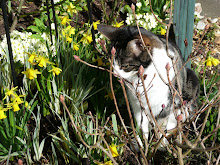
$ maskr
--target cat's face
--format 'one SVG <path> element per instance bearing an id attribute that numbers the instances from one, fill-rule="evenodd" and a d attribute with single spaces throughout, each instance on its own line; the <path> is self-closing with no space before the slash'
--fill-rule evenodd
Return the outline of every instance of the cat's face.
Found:
<path id="1" fill-rule="evenodd" d="M 138 27 L 131 26 L 119 28 L 107 25 L 98 25 L 98 30 L 104 35 L 111 41 L 111 44 L 110 49 L 114 46 L 116 49 L 116 54 L 115 59 L 120 67 L 121 70 L 122 68 L 125 72 L 136 71 L 137 71 L 141 65 L 145 68 L 151 63 L 151 59 L 149 55 L 146 50 L 145 51 L 137 28 Z M 154 48 L 161 48 L 162 44 L 160 40 L 157 36 L 150 32 L 142 28 L 140 28 L 141 33 L 145 44 L 148 48 L 152 55 L 152 53 Z"/>

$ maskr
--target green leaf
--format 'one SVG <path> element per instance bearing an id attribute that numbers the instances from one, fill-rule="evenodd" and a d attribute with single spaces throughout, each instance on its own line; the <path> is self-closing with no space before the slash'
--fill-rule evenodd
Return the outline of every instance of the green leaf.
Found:
<path id="1" fill-rule="evenodd" d="M 120 135 L 118 133 L 118 129 L 117 124 L 116 115 L 114 114 L 112 114 L 111 118 L 112 116 L 112 123 L 114 132 L 116 135 Z"/>
<path id="2" fill-rule="evenodd" d="M 31 26 L 28 27 L 27 29 L 33 30 L 32 31 L 37 33 L 41 33 L 40 29 L 36 26 L 31 25 Z"/>
<path id="3" fill-rule="evenodd" d="M 206 123 L 206 127 L 210 127 L 210 121 L 207 121 Z"/>
<path id="4" fill-rule="evenodd" d="M 127 13 L 133 12 L 132 11 L 129 5 L 125 5 L 124 7 L 124 11 Z"/>
<path id="5" fill-rule="evenodd" d="M 146 13 L 150 12 L 150 8 L 148 6 L 146 7 L 142 7 L 141 10 Z"/>
<path id="6" fill-rule="evenodd" d="M 40 34 L 32 34 L 30 37 L 34 39 L 38 39 L 42 41 L 44 41 L 44 40 L 41 36 Z"/>
<path id="7" fill-rule="evenodd" d="M 35 22 L 36 26 L 37 26 L 45 30 L 46 28 L 44 24 L 40 19 L 36 18 L 35 17 Z"/>
<path id="8" fill-rule="evenodd" d="M 76 10 L 78 11 L 82 11 L 82 8 L 80 6 L 76 6 Z"/>

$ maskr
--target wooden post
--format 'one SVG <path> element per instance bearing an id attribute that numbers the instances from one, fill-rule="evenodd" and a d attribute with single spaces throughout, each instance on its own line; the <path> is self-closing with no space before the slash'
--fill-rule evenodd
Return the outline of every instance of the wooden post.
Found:
<path id="1" fill-rule="evenodd" d="M 192 50 L 193 33 L 194 19 L 195 4 L 195 0 L 175 0 L 174 3 L 174 10 L 173 21 L 175 37 L 176 43 L 180 49 L 183 56 L 184 60 L 187 60 Z M 188 62 L 186 66 L 189 67 L 191 66 L 191 62 Z M 187 47 L 184 42 L 186 39 L 188 44 Z"/>

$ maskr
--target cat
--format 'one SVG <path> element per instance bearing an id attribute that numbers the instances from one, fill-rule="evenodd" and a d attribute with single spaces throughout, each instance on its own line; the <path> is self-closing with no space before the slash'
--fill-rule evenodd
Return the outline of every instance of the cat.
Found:
<path id="1" fill-rule="evenodd" d="M 126 26 L 118 28 L 108 25 L 104 25 L 98 24 L 98 31 L 109 39 L 111 43 L 109 47 L 111 49 L 113 46 L 116 50 L 116 52 L 113 64 L 114 73 L 127 80 L 127 86 L 126 90 L 129 98 L 129 102 L 132 108 L 133 114 L 137 124 L 147 139 L 150 130 L 149 117 L 153 122 L 143 90 L 143 87 L 140 83 L 140 79 L 138 75 L 138 71 L 141 65 L 144 67 L 144 71 L 145 77 L 144 84 L 147 89 L 147 94 L 152 112 L 158 123 L 164 127 L 164 130 L 171 130 L 177 126 L 177 121 L 176 116 L 182 114 L 180 109 L 181 103 L 179 98 L 177 95 L 174 100 L 175 104 L 175 109 L 178 108 L 177 115 L 174 115 L 173 100 L 173 96 L 169 87 L 162 80 L 159 75 L 160 74 L 167 84 L 168 82 L 166 66 L 170 65 L 169 76 L 171 82 L 174 78 L 172 85 L 178 90 L 177 81 L 175 77 L 178 76 L 179 82 L 179 86 L 183 99 L 186 104 L 187 114 L 183 114 L 182 119 L 184 121 L 194 112 L 197 107 L 197 101 L 199 94 L 199 81 L 194 71 L 188 68 L 184 67 L 182 69 L 178 74 L 175 74 L 171 58 L 173 58 L 176 63 L 177 72 L 179 71 L 183 65 L 184 62 L 180 50 L 173 42 L 169 41 L 168 46 L 169 58 L 166 49 L 166 40 L 163 36 L 158 36 L 143 28 L 140 28 L 144 43 L 148 47 L 154 61 L 153 63 L 147 51 L 143 48 L 143 44 L 139 34 L 138 28 L 135 26 Z M 147 110 L 148 118 L 143 111 L 136 93 L 140 94 L 142 106 Z M 155 65 L 157 67 L 156 71 Z"/>

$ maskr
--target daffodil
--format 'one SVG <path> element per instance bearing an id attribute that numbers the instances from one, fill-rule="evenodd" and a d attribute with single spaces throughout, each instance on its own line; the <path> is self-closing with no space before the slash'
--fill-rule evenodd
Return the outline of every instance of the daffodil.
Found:
<path id="1" fill-rule="evenodd" d="M 72 42 L 72 38 L 68 36 L 67 35 L 66 40 L 67 42 L 71 43 Z"/>
<path id="2" fill-rule="evenodd" d="M 75 28 L 70 25 L 69 26 L 68 25 L 66 29 L 68 33 L 68 36 L 74 35 L 75 33 Z"/>
<path id="3" fill-rule="evenodd" d="M 72 15 L 74 14 L 72 13 L 77 13 L 76 6 L 75 6 L 71 3 L 70 3 L 67 8 L 68 8 L 67 11 L 68 12 Z"/>
<path id="4" fill-rule="evenodd" d="M 52 64 L 54 63 L 50 62 L 48 58 L 42 56 L 38 56 L 36 59 L 38 63 L 39 66 L 42 67 L 46 67 L 46 64 Z"/>
<path id="5" fill-rule="evenodd" d="M 219 59 L 213 58 L 212 59 L 212 63 L 215 67 L 216 66 L 220 63 Z"/>
<path id="6" fill-rule="evenodd" d="M 66 37 L 66 41 L 70 43 L 71 43 L 73 39 L 72 38 L 71 36 L 75 34 L 75 28 L 70 25 L 68 26 L 64 29 L 62 31 L 62 35 Z"/>
<path id="7" fill-rule="evenodd" d="M 19 102 L 16 102 L 15 99 L 12 103 L 4 104 L 7 105 L 7 108 L 11 109 L 9 108 L 13 108 L 14 113 L 15 112 L 20 110 L 19 104 L 25 103 L 23 101 Z"/>
<path id="8" fill-rule="evenodd" d="M 12 107 L 13 107 L 13 111 L 15 112 L 20 110 L 20 108 L 18 103 L 14 103 Z"/>
<path id="9" fill-rule="evenodd" d="M 73 45 L 73 49 L 76 51 L 80 50 L 79 49 L 79 45 L 78 44 L 74 42 Z"/>
<path id="10" fill-rule="evenodd" d="M 118 152 L 117 151 L 117 146 L 115 144 L 111 144 L 109 147 L 113 157 L 115 157 L 119 156 Z"/>
<path id="11" fill-rule="evenodd" d="M 4 112 L 5 111 L 0 110 L 0 119 L 5 119 L 7 117 Z"/>
<path id="12" fill-rule="evenodd" d="M 53 69 L 48 72 L 53 72 L 53 76 L 58 75 L 63 71 L 60 69 L 60 68 L 52 66 Z"/>
<path id="13" fill-rule="evenodd" d="M 206 61 L 205 60 L 206 66 L 210 66 L 211 68 L 212 65 L 217 66 L 220 62 L 219 60 L 215 58 L 210 55 Z"/>
<path id="14" fill-rule="evenodd" d="M 28 79 L 32 79 L 37 78 L 37 74 L 41 74 L 41 72 L 40 72 L 36 69 L 37 70 L 31 69 L 26 69 L 28 70 L 21 72 L 24 74 L 25 74 Z"/>
<path id="15" fill-rule="evenodd" d="M 27 53 L 29 57 L 28 62 L 30 62 L 32 64 L 34 60 L 37 56 L 35 53 L 29 54 L 31 53 Z"/>
<path id="16" fill-rule="evenodd" d="M 100 24 L 100 20 L 99 20 L 95 22 L 93 22 L 94 31 L 95 30 L 97 30 L 97 25 Z"/>
<path id="17" fill-rule="evenodd" d="M 161 35 L 165 35 L 166 34 L 166 30 L 165 29 L 161 27 Z"/>
<path id="18" fill-rule="evenodd" d="M 8 95 L 9 97 L 12 96 L 16 96 L 16 94 L 17 96 L 16 91 L 18 87 L 16 86 L 17 87 L 13 87 L 11 90 L 7 89 L 6 88 L 7 93 L 6 91 L 5 96 L 3 99 L 3 100 L 7 98 Z"/>
<path id="19" fill-rule="evenodd" d="M 14 99 L 13 100 L 19 104 L 23 103 L 22 99 L 21 98 L 21 97 L 25 97 L 25 95 L 16 95 Z"/>
<path id="20" fill-rule="evenodd" d="M 30 104 L 26 101 L 25 102 L 25 107 L 29 109 L 32 107 L 28 105 Z"/>
<path id="21" fill-rule="evenodd" d="M 83 34 L 83 36 L 81 40 L 84 44 L 88 44 L 92 42 L 92 38 L 91 34 L 85 33 L 87 34 Z"/>
<path id="22" fill-rule="evenodd" d="M 69 21 L 70 21 L 72 20 L 67 17 L 69 16 L 60 16 L 60 18 L 62 18 L 61 24 L 64 25 L 66 25 L 68 23 L 69 25 Z"/>
<path id="23" fill-rule="evenodd" d="M 118 27 L 118 28 L 124 25 L 124 21 L 119 22 L 119 24 L 116 20 L 116 23 L 112 26 L 117 27 Z"/>
<path id="24" fill-rule="evenodd" d="M 0 119 L 5 119 L 7 117 L 4 112 L 8 110 L 8 108 L 2 108 L 0 105 Z"/>

